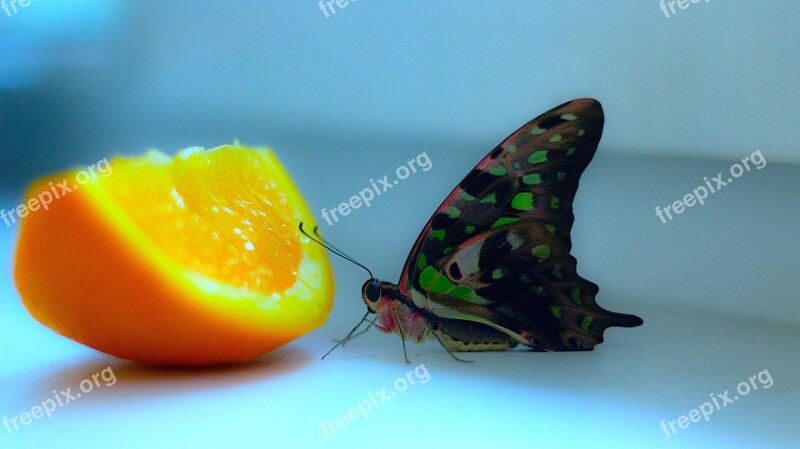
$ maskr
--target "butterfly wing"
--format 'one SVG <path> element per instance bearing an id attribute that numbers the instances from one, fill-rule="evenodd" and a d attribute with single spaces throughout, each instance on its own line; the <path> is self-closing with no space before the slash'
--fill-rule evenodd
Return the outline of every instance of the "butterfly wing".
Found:
<path id="1" fill-rule="evenodd" d="M 570 255 L 571 245 L 570 233 L 574 219 L 572 205 L 581 175 L 594 156 L 602 133 L 603 115 L 601 104 L 594 99 L 578 99 L 556 107 L 521 127 L 487 155 L 448 196 L 423 229 L 406 262 L 399 284 L 401 290 L 412 298 L 417 306 L 426 308 L 442 318 L 480 323 L 493 328 L 528 346 L 543 350 L 587 350 L 602 342 L 605 329 L 612 326 L 632 327 L 642 323 L 638 317 L 610 312 L 596 305 L 597 286 L 576 273 L 576 259 Z"/>

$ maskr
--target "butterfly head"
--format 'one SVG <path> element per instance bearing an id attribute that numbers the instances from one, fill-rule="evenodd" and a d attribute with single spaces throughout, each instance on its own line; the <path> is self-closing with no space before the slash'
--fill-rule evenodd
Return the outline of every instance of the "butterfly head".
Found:
<path id="1" fill-rule="evenodd" d="M 378 306 L 382 299 L 392 300 L 396 300 L 399 293 L 397 285 L 371 278 L 362 285 L 362 297 L 367 306 L 370 313 L 376 313 Z"/>
<path id="2" fill-rule="evenodd" d="M 379 281 L 375 279 L 370 279 L 364 283 L 362 287 L 362 295 L 363 299 L 371 313 L 372 312 L 373 314 L 376 310 L 378 302 L 382 299 L 382 291 L 381 286 Z"/>

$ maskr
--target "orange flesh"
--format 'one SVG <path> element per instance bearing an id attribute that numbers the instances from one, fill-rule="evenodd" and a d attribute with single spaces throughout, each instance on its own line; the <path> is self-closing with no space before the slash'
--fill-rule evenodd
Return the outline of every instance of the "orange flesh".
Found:
<path id="1" fill-rule="evenodd" d="M 288 221 L 293 212 L 288 206 L 285 193 L 278 189 L 274 181 L 261 177 L 262 170 L 252 168 L 262 160 L 244 152 L 231 151 L 221 148 L 212 153 L 192 152 L 163 164 L 144 163 L 130 159 L 116 160 L 113 176 L 100 179 L 104 188 L 117 203 L 124 205 L 129 218 L 139 228 L 171 259 L 186 269 L 227 285 L 268 294 L 284 291 L 295 283 L 302 254 L 294 225 Z M 157 155 L 152 153 L 145 161 L 151 162 Z M 230 199 L 229 191 L 238 193 Z"/>

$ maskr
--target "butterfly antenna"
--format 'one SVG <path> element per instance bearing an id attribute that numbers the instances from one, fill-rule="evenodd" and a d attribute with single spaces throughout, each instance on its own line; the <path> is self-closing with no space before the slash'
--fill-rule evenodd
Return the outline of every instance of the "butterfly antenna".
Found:
<path id="1" fill-rule="evenodd" d="M 375 279 L 375 278 L 371 271 L 364 265 L 329 243 L 319 235 L 318 227 L 314 227 L 313 233 L 316 237 L 309 234 L 304 230 L 302 221 L 299 225 L 299 229 L 302 233 L 313 241 L 322 246 L 332 253 L 362 268 L 370 275 L 370 279 Z"/>
<path id="2" fill-rule="evenodd" d="M 332 243 L 323 238 L 319 232 L 319 227 L 317 226 L 316 225 L 312 231 L 313 235 L 320 241 L 324 242 L 328 247 L 334 250 L 340 254 L 344 254 L 346 255 L 346 253 Z M 356 260 L 350 256 L 346 256 L 349 258 L 353 260 Z"/>

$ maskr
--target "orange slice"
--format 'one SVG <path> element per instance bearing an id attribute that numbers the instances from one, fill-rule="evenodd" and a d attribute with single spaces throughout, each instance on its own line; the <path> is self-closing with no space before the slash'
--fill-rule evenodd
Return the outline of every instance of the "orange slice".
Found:
<path id="1" fill-rule="evenodd" d="M 185 149 L 173 158 L 155 150 L 136 158 L 118 157 L 88 170 L 67 172 L 37 181 L 29 190 L 28 198 L 46 197 L 42 192 L 50 192 L 54 198 L 46 209 L 34 206 L 21 221 L 15 264 L 15 281 L 23 301 L 33 317 L 62 335 L 111 355 L 151 364 L 200 365 L 243 361 L 256 357 L 322 325 L 331 310 L 334 287 L 331 269 L 325 250 L 298 232 L 300 221 L 312 229 L 315 220 L 295 185 L 270 149 L 248 149 L 237 144 L 206 150 L 199 148 Z M 74 189 L 62 194 L 60 184 Z"/>

